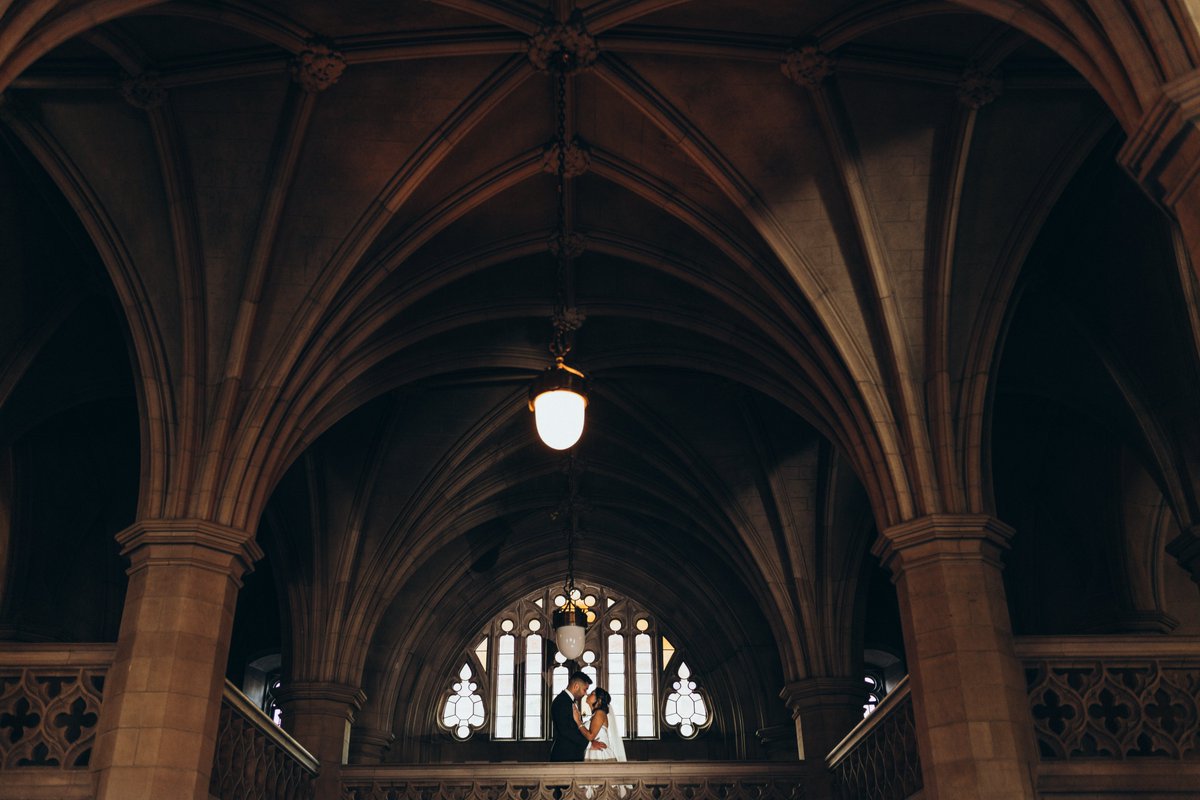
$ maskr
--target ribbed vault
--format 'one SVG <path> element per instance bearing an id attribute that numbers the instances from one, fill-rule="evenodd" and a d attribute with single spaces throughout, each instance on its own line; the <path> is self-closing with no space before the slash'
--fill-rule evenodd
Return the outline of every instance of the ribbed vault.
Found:
<path id="1" fill-rule="evenodd" d="M 580 449 L 593 511 L 581 556 L 588 576 L 661 608 L 690 637 L 736 659 L 706 664 L 741 704 L 731 752 L 744 754 L 750 725 L 776 722 L 771 682 L 853 674 L 860 664 L 864 563 L 875 530 L 930 513 L 996 513 L 989 459 L 992 402 L 1000 355 L 1029 252 L 1068 183 L 1106 135 L 1137 132 L 1159 100 L 1160 84 L 1192 70 L 1198 54 L 1192 21 L 1176 3 L 973 0 L 686 2 L 604 0 L 579 7 L 599 57 L 568 80 L 567 131 L 588 146 L 588 170 L 568 184 L 567 217 L 587 244 L 571 278 L 573 302 L 586 317 L 572 358 L 596 381 L 589 427 Z M 285 597 L 291 677 L 366 688 L 366 726 L 419 735 L 437 671 L 405 684 L 420 667 L 452 661 L 480 615 L 560 575 L 559 531 L 545 517 L 563 495 L 561 463 L 534 440 L 523 393 L 546 362 L 554 268 L 546 249 L 555 219 L 555 183 L 542 154 L 554 131 L 553 82 L 527 55 L 547 13 L 565 21 L 574 6 L 463 0 L 424 2 L 0 2 L 0 119 L 70 203 L 109 274 L 130 341 L 141 420 L 140 519 L 194 518 L 261 534 Z M 1174 405 L 1145 429 L 1151 473 L 1184 528 L 1196 516 L 1196 467 L 1161 430 L 1195 441 L 1195 416 Z M 735 687 L 739 658 L 766 662 L 747 691 Z"/>

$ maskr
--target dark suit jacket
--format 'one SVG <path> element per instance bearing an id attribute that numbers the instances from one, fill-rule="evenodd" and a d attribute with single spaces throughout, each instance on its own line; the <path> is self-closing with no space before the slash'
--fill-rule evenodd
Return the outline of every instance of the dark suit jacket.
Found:
<path id="1" fill-rule="evenodd" d="M 575 762 L 583 761 L 589 741 L 579 729 L 573 714 L 574 699 L 564 690 L 552 701 L 551 714 L 553 726 L 553 742 L 550 754 L 550 761 Z"/>

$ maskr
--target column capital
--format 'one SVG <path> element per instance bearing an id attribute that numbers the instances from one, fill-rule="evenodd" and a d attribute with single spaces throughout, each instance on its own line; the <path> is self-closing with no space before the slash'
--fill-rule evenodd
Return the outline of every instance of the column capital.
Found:
<path id="1" fill-rule="evenodd" d="M 895 576 L 898 570 L 938 561 L 984 561 L 1002 569 L 1000 554 L 1008 548 L 1015 530 L 993 517 L 986 515 L 952 514 L 930 514 L 885 529 L 872 548 L 872 552 Z"/>
<path id="2" fill-rule="evenodd" d="M 265 555 L 252 533 L 202 520 L 186 519 L 167 520 L 140 520 L 116 535 L 116 540 L 122 547 L 121 554 L 131 559 L 130 574 L 153 564 L 187 565 L 227 573 L 240 585 L 240 577 L 252 571 L 254 564 Z"/>
<path id="3" fill-rule="evenodd" d="M 1165 548 L 1168 554 L 1174 557 L 1183 569 L 1187 571 L 1194 582 L 1200 584 L 1200 526 L 1190 526 L 1167 544 Z"/>
<path id="4" fill-rule="evenodd" d="M 396 738 L 395 734 L 390 730 L 356 726 L 352 728 L 350 748 L 357 761 L 365 763 L 379 763 L 382 759 L 383 755 L 390 747 Z"/>
<path id="5" fill-rule="evenodd" d="M 1170 209 L 1191 186 L 1200 172 L 1200 134 L 1194 121 L 1200 113 L 1200 69 L 1163 84 L 1159 98 L 1146 112 L 1118 154 L 1117 161 L 1157 200 Z"/>
<path id="6" fill-rule="evenodd" d="M 366 700 L 366 693 L 361 688 L 333 682 L 300 681 L 283 685 L 275 694 L 275 698 L 286 714 L 302 706 L 307 710 L 345 714 L 347 720 L 353 721 L 355 715 L 363 706 Z"/>
<path id="7" fill-rule="evenodd" d="M 806 711 L 832 707 L 843 708 L 849 706 L 860 707 L 866 699 L 866 690 L 863 676 L 857 677 L 812 677 L 787 682 L 780 692 L 780 696 L 796 718 Z"/>

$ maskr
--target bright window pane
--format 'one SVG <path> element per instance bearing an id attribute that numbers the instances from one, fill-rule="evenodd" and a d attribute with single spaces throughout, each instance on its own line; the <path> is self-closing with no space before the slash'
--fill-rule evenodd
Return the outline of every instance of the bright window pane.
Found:
<path id="1" fill-rule="evenodd" d="M 673 682 L 673 689 L 666 701 L 664 719 L 668 725 L 677 726 L 681 736 L 689 738 L 695 735 L 708 720 L 707 706 L 702 696 L 697 690 L 697 683 L 691 679 L 691 673 L 685 662 L 680 662 L 677 671 L 677 680 Z"/>
<path id="2" fill-rule="evenodd" d="M 532 634 L 526 637 L 524 712 L 523 735 L 527 738 L 540 738 L 542 734 L 542 684 L 543 639 L 540 635 Z"/>
<path id="3" fill-rule="evenodd" d="M 634 684 L 637 720 L 637 736 L 653 736 L 655 732 L 655 720 L 657 713 L 651 636 L 645 633 L 640 633 L 635 637 L 634 644 L 635 666 Z"/>
<path id="4" fill-rule="evenodd" d="M 486 669 L 488 668 L 488 639 L 484 638 L 475 648 L 475 653 L 480 664 Z"/>
<path id="5" fill-rule="evenodd" d="M 497 649 L 498 655 L 496 682 L 496 707 L 495 736 L 500 739 L 513 738 L 515 725 L 514 715 L 515 679 L 515 637 L 508 634 L 500 636 Z"/>
<path id="6" fill-rule="evenodd" d="M 444 725 L 453 730 L 455 736 L 460 739 L 465 739 L 471 734 L 471 729 L 479 727 L 484 722 L 483 709 L 483 702 L 476 692 L 477 684 L 471 680 L 472 674 L 469 665 L 464 664 L 458 675 L 458 681 L 453 683 L 451 692 L 444 702 L 441 717 Z"/>
<path id="7" fill-rule="evenodd" d="M 615 633 L 607 636 L 607 656 L 608 684 L 607 688 L 611 695 L 611 712 L 617 723 L 617 729 L 623 736 L 628 728 L 626 721 L 626 700 L 625 657 L 625 637 Z"/>

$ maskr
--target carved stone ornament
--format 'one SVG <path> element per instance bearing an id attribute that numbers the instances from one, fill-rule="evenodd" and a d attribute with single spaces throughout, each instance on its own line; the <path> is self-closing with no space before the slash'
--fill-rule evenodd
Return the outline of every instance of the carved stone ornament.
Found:
<path id="1" fill-rule="evenodd" d="M 979 109 L 995 100 L 1002 92 L 1002 83 L 999 77 L 993 73 L 987 73 L 977 67 L 969 67 L 963 74 L 957 86 L 957 97 L 963 105 L 974 110 Z"/>
<path id="2" fill-rule="evenodd" d="M 567 65 L 568 72 L 586 69 L 596 60 L 599 51 L 594 38 L 586 29 L 581 12 L 576 9 L 566 23 L 544 22 L 531 37 L 528 44 L 528 56 L 534 67 L 540 71 L 549 71 L 556 62 L 556 56 L 563 53 L 570 55 Z"/>
<path id="3" fill-rule="evenodd" d="M 583 174 L 590 168 L 590 148 L 576 136 L 567 144 L 564 162 L 564 177 L 573 178 Z M 558 162 L 559 146 L 557 141 L 552 141 L 544 147 L 542 157 L 542 168 L 544 172 L 556 174 L 558 169 Z"/>
<path id="4" fill-rule="evenodd" d="M 1041 759 L 1119 759 L 1153 757 L 1179 760 L 1196 758 L 1200 751 L 1200 670 L 1194 661 L 1148 658 L 1115 660 L 1111 662 L 1045 659 L 1024 663 L 1035 731 Z"/>
<path id="5" fill-rule="evenodd" d="M 581 327 L 586 319 L 585 313 L 574 307 L 565 308 L 555 313 L 552 321 L 554 326 L 565 331 L 576 331 Z"/>
<path id="6" fill-rule="evenodd" d="M 328 43 L 314 40 L 307 43 L 306 47 L 293 58 L 290 68 L 292 79 L 310 94 L 324 91 L 338 81 L 346 66 L 344 55 L 331 47 Z"/>
<path id="7" fill-rule="evenodd" d="M 582 234 L 571 232 L 564 235 L 556 234 L 552 235 L 547 242 L 548 251 L 555 257 L 565 257 L 569 259 L 576 259 L 586 251 L 586 239 Z"/>
<path id="8" fill-rule="evenodd" d="M 60 666 L 0 669 L 0 771 L 29 766 L 62 770 L 86 769 L 89 764 L 98 724 L 104 681 L 104 669 L 72 668 Z"/>
<path id="9" fill-rule="evenodd" d="M 835 797 L 868 800 L 885 800 L 910 797 L 918 793 L 923 787 L 923 778 L 918 750 L 911 695 L 907 695 L 884 716 L 880 718 L 861 741 L 832 767 Z"/>
<path id="10" fill-rule="evenodd" d="M 161 86 L 157 74 L 152 72 L 144 72 L 136 76 L 128 76 L 121 82 L 119 88 L 123 99 L 133 107 L 144 110 L 152 110 L 161 106 L 166 101 L 166 90 Z"/>
<path id="11" fill-rule="evenodd" d="M 225 699 L 221 704 L 217 735 L 217 746 L 210 775 L 209 796 L 223 800 L 311 800 L 314 795 L 314 774 L 271 737 L 264 733 L 261 724 Z"/>
<path id="12" fill-rule="evenodd" d="M 833 73 L 836 63 L 834 57 L 818 48 L 816 44 L 801 44 L 788 49 L 781 62 L 781 72 L 797 85 L 812 89 L 818 85 Z"/>
<path id="13" fill-rule="evenodd" d="M 360 774 L 351 766 L 349 776 L 342 779 L 342 798 L 357 800 L 424 800 L 428 798 L 464 800 L 485 800 L 528 797 L 532 800 L 547 800 L 558 797 L 564 800 L 656 800 L 660 798 L 722 798 L 726 800 L 802 800 L 805 796 L 805 780 L 799 777 L 765 775 L 753 778 L 742 775 L 724 776 L 720 774 L 677 775 L 673 772 L 656 777 L 637 775 L 617 777 L 597 772 L 595 776 L 513 779 L 504 777 L 477 782 L 435 778 L 416 780 L 407 777 L 393 778 L 382 772 L 377 775 Z"/>

